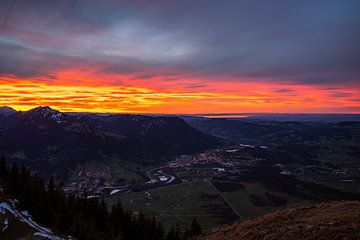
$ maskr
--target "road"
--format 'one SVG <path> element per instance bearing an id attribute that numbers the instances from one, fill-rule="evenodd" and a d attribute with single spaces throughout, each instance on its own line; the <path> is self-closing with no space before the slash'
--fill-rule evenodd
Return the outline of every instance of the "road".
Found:
<path id="1" fill-rule="evenodd" d="M 227 198 L 223 195 L 221 191 L 220 191 L 213 185 L 209 179 L 204 179 L 204 182 L 208 183 L 223 199 L 232 209 L 234 212 L 239 218 L 242 222 L 246 221 L 244 219 L 236 209 Z"/>

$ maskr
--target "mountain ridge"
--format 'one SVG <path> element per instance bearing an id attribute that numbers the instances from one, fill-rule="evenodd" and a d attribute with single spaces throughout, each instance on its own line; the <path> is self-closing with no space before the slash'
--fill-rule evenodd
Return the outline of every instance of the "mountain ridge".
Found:
<path id="1" fill-rule="evenodd" d="M 45 106 L 41 106 L 27 111 L 18 111 L 0 119 L 0 154 L 17 163 L 27 165 L 35 171 L 46 172 L 48 177 L 54 171 L 66 172 L 68 167 L 75 167 L 76 164 L 88 161 L 104 161 L 111 159 L 134 161 L 157 161 L 164 158 L 204 150 L 218 146 L 222 144 L 219 139 L 208 134 L 203 133 L 187 124 L 184 120 L 176 117 L 154 117 L 138 115 L 116 115 L 97 116 L 87 115 L 75 116 L 64 113 Z"/>

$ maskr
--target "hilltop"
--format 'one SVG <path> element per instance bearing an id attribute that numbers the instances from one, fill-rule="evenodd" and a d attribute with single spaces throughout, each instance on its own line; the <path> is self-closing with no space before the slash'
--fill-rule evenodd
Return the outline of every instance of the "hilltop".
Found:
<path id="1" fill-rule="evenodd" d="M 294 240 L 301 239 L 333 239 L 350 240 L 360 239 L 360 201 L 344 201 L 342 202 L 323 203 L 312 206 L 304 206 L 275 212 L 238 224 L 227 227 L 217 229 L 210 233 L 196 239 L 197 240 L 232 240 L 273 239 L 290 239 Z"/>

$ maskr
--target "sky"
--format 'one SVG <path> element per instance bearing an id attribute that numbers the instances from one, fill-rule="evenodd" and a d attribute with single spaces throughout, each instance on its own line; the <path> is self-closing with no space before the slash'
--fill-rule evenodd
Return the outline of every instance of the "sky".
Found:
<path id="1" fill-rule="evenodd" d="M 67 0 L 0 0 L 0 106 L 10 106 L 20 111 L 45 105 L 64 111 L 151 113 L 240 113 L 244 112 L 313 113 L 360 113 L 360 0 L 296 0 L 292 1 L 230 0 Z"/>

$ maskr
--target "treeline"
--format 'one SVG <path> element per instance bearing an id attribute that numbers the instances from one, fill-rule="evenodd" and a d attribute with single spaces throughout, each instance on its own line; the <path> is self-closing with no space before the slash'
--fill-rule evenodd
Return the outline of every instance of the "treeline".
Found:
<path id="1" fill-rule="evenodd" d="M 182 230 L 179 226 L 173 227 L 169 231 L 165 231 L 163 225 L 156 221 L 154 217 L 148 217 L 141 213 L 137 214 L 123 208 L 120 201 L 117 202 L 109 209 L 103 200 L 99 200 L 95 198 L 88 199 L 84 196 L 65 195 L 59 186 L 55 186 L 53 178 L 50 178 L 49 182 L 46 186 L 40 177 L 31 173 L 24 167 L 19 168 L 15 163 L 11 168 L 7 167 L 4 158 L 0 158 L 0 183 L 6 190 L 9 195 L 19 200 L 19 207 L 24 210 L 28 210 L 36 221 L 65 235 L 70 235 L 80 240 L 169 240 L 183 240 L 188 239 L 201 233 L 201 228 L 195 218 L 189 229 Z"/>

